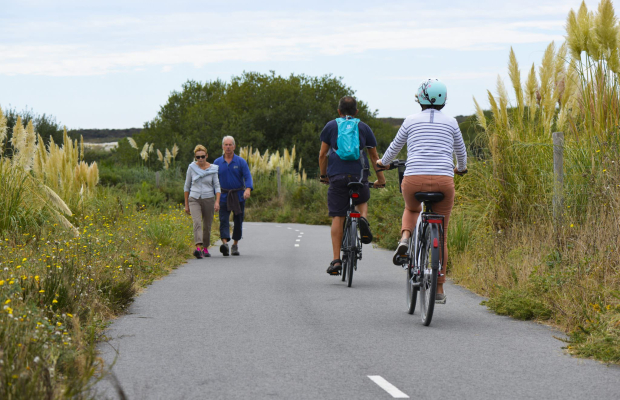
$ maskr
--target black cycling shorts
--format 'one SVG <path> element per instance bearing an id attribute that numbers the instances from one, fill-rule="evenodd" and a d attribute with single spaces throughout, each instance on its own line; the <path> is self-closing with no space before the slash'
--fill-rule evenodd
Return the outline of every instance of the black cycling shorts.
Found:
<path id="1" fill-rule="evenodd" d="M 349 189 L 347 186 L 349 182 L 359 182 L 359 176 L 344 174 L 346 175 L 336 175 L 329 178 L 330 184 L 328 191 L 328 201 L 329 217 L 345 217 L 349 208 Z M 354 205 L 366 203 L 370 198 L 370 192 L 368 184 L 368 181 L 363 181 L 364 187 L 360 190 L 358 199 L 354 199 Z"/>

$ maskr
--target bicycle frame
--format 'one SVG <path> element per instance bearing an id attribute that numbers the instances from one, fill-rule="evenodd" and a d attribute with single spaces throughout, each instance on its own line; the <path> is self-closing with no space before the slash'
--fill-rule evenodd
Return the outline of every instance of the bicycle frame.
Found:
<path id="1" fill-rule="evenodd" d="M 409 250 L 407 257 L 407 262 L 402 265 L 404 269 L 411 267 L 418 276 L 420 275 L 421 261 L 421 245 L 427 229 L 437 232 L 433 236 L 438 239 L 436 245 L 434 242 L 433 247 L 437 247 L 439 251 L 439 261 L 443 261 L 443 252 L 444 248 L 443 243 L 444 215 L 432 213 L 432 207 L 424 202 L 423 210 L 420 214 L 416 223 L 415 232 L 417 234 L 411 236 Z M 442 269 L 438 262 L 437 265 L 433 265 L 432 268 Z M 413 274 L 412 280 L 417 276 Z M 419 286 L 419 282 L 412 282 L 412 284 L 417 283 Z M 438 275 L 443 277 L 443 273 Z"/>
<path id="2" fill-rule="evenodd" d="M 362 244 L 358 232 L 359 221 L 361 214 L 355 208 L 354 200 L 359 198 L 361 189 L 363 188 L 363 181 L 364 173 L 368 168 L 362 168 L 359 181 L 354 185 L 349 186 L 349 207 L 343 228 L 343 238 L 341 246 L 342 258 L 342 282 L 348 278 L 348 286 L 351 287 L 353 271 L 357 269 L 357 261 L 362 259 Z"/>

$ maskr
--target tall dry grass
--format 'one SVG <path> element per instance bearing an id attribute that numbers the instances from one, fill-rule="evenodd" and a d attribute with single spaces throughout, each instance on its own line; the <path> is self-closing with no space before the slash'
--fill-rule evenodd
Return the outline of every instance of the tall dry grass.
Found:
<path id="1" fill-rule="evenodd" d="M 98 172 L 96 163 L 89 165 L 81 160 L 84 149 L 83 143 L 73 142 L 69 139 L 65 129 L 63 145 L 58 147 L 52 140 L 47 148 L 40 137 L 36 133 L 31 120 L 25 127 L 19 117 L 14 127 L 12 136 L 9 140 L 13 150 L 11 156 L 0 155 L 0 208 L 4 211 L 0 219 L 0 234 L 7 235 L 40 228 L 43 223 L 50 218 L 57 223 L 77 233 L 77 231 L 68 219 L 83 201 L 89 197 L 98 181 Z M 3 150 L 7 142 L 7 121 L 0 107 L 0 150 Z"/>
<path id="2" fill-rule="evenodd" d="M 473 163 L 470 176 L 458 183 L 456 214 L 463 223 L 452 226 L 450 235 L 463 237 L 461 230 L 468 229 L 473 233 L 452 256 L 452 276 L 491 297 L 488 304 L 496 311 L 522 318 L 549 319 L 572 333 L 572 349 L 580 354 L 620 363 L 620 257 L 620 127 L 620 61 L 620 28 L 611 0 L 602 0 L 597 11 L 590 11 L 583 2 L 578 11 L 571 10 L 568 17 L 566 42 L 559 46 L 551 43 L 545 51 L 539 67 L 532 65 L 524 81 L 514 51 L 510 53 L 508 67 L 512 93 L 508 92 L 499 77 L 495 93 L 487 92 L 492 118 L 486 119 L 479 103 L 474 99 L 480 125 L 485 131 L 480 138 L 488 150 L 485 158 Z M 564 207 L 561 225 L 554 225 L 552 210 L 554 179 L 552 134 L 555 130 L 564 132 Z"/>

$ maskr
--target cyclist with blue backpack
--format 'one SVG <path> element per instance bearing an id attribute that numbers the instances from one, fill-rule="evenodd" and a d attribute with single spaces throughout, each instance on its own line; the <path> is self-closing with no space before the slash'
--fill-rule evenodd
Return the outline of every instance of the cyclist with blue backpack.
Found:
<path id="1" fill-rule="evenodd" d="M 328 203 L 329 215 L 332 219 L 331 234 L 333 253 L 333 258 L 326 272 L 331 275 L 338 275 L 342 268 L 342 261 L 340 257 L 341 246 L 343 237 L 343 226 L 349 206 L 349 192 L 348 183 L 359 181 L 362 169 L 372 165 L 377 172 L 377 180 L 374 184 L 375 188 L 385 187 L 385 179 L 382 172 L 377 169 L 376 163 L 379 158 L 376 148 L 377 142 L 373 132 L 369 126 L 355 117 L 358 112 L 356 100 L 350 96 L 345 96 L 339 101 L 338 112 L 340 117 L 327 123 L 320 136 L 322 142 L 319 156 L 320 174 L 320 181 L 325 184 L 329 184 L 328 195 Z M 366 244 L 372 242 L 372 235 L 367 218 L 367 203 L 370 197 L 370 192 L 368 184 L 368 171 L 365 171 L 362 180 L 365 184 L 355 202 L 357 209 L 361 215 L 360 222 L 361 241 Z M 364 149 L 367 149 L 371 162 L 369 162 Z"/>

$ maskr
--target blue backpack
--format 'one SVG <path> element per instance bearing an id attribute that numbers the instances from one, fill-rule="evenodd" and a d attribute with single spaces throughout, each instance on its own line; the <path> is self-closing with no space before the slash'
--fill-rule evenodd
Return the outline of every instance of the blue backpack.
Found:
<path id="1" fill-rule="evenodd" d="M 336 120 L 338 127 L 337 150 L 335 150 L 336 154 L 343 160 L 356 160 L 360 159 L 361 150 L 360 150 L 359 129 L 358 125 L 360 120 L 356 118 L 347 117 L 345 118 L 337 118 Z"/>

